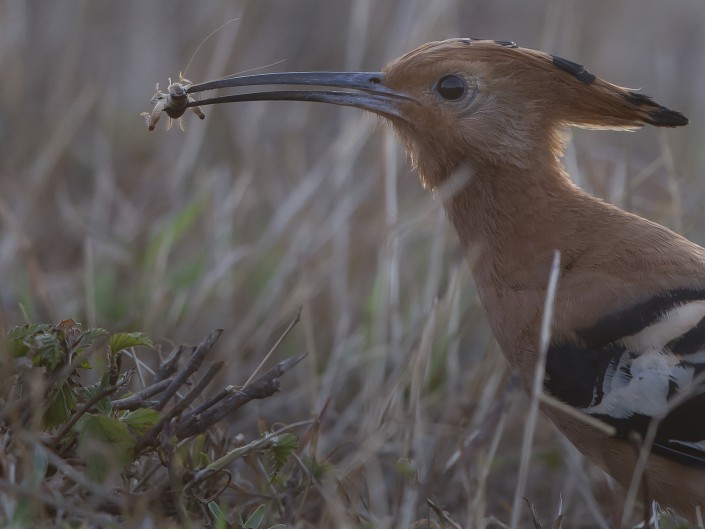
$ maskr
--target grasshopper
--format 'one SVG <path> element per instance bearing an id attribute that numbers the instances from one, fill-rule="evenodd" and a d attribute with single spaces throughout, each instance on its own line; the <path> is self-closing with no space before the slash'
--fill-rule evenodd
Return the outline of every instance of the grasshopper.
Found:
<path id="1" fill-rule="evenodd" d="M 159 89 L 159 83 L 156 83 L 156 92 L 151 100 L 151 104 L 155 105 L 151 113 L 145 112 L 141 114 L 145 119 L 149 132 L 154 130 L 163 112 L 165 112 L 169 118 L 167 130 L 171 128 L 174 120 L 178 120 L 179 126 L 182 131 L 184 130 L 181 117 L 186 111 L 188 103 L 196 102 L 194 98 L 188 95 L 187 88 L 193 84 L 179 73 L 179 82 L 174 82 L 169 78 L 169 83 L 166 94 Z M 194 106 L 190 109 L 201 119 L 205 119 L 205 115 L 199 106 Z"/>

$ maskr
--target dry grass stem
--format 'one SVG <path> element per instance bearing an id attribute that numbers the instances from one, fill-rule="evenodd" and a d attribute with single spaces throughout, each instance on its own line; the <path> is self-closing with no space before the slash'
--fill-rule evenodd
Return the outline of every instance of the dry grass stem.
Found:
<path id="1" fill-rule="evenodd" d="M 299 308 L 295 317 L 286 329 L 274 344 L 247 380 L 243 386 L 244 387 L 248 386 L 252 380 L 256 377 L 265 364 L 276 350 L 280 344 L 286 337 L 296 325 L 300 320 L 302 307 Z"/>
<path id="2" fill-rule="evenodd" d="M 534 376 L 531 399 L 531 404 L 527 418 L 522 446 L 521 461 L 512 510 L 512 514 L 510 526 L 514 529 L 518 529 L 521 516 L 521 507 L 525 493 L 529 467 L 532 455 L 532 446 L 537 422 L 540 403 L 540 396 L 543 392 L 543 386 L 545 378 L 545 364 L 551 336 L 551 324 L 553 316 L 553 309 L 560 269 L 560 252 L 556 251 L 553 258 L 546 293 L 546 298 L 541 327 L 540 340 Z"/>

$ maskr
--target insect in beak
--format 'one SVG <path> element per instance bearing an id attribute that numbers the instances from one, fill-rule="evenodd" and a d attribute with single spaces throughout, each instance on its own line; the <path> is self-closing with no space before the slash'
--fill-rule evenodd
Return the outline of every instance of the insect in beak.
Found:
<path id="1" fill-rule="evenodd" d="M 141 114 L 145 119 L 149 132 L 154 130 L 163 112 L 165 112 L 169 118 L 167 130 L 171 128 L 174 120 L 178 120 L 179 126 L 183 132 L 184 129 L 181 117 L 189 107 L 200 119 L 205 119 L 205 115 L 201 109 L 197 106 L 194 98 L 188 95 L 188 89 L 192 84 L 189 80 L 184 78 L 180 73 L 178 82 L 172 82 L 170 77 L 166 94 L 159 89 L 159 83 L 156 84 L 156 92 L 150 102 L 155 105 L 151 113 L 144 112 Z"/>

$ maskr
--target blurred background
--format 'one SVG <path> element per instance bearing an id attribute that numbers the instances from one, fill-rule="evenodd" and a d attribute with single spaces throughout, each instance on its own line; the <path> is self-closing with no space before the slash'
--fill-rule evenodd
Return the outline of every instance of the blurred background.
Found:
<path id="1" fill-rule="evenodd" d="M 705 5 L 699 0 L 591 0 L 401 0 L 382 2 L 367 0 L 230 1 L 124 0 L 120 2 L 0 0 L 0 327 L 32 321 L 57 322 L 65 317 L 112 330 L 141 330 L 162 343 L 198 341 L 214 328 L 225 328 L 218 352 L 229 361 L 222 383 L 242 384 L 302 306 L 302 320 L 279 348 L 275 360 L 307 350 L 310 356 L 283 380 L 283 394 L 231 420 L 231 432 L 256 431 L 259 425 L 322 417 L 316 456 L 334 466 L 336 479 L 315 514 L 301 514 L 311 525 L 361 514 L 375 526 L 407 527 L 429 510 L 424 500 L 431 497 L 466 528 L 508 519 L 519 457 L 526 399 L 516 388 L 490 335 L 455 237 L 438 204 L 423 190 L 390 133 L 377 118 L 352 109 L 303 103 L 262 102 L 204 108 L 206 121 L 186 113 L 183 132 L 176 126 L 166 133 L 165 115 L 154 133 L 149 133 L 139 112 L 150 111 L 155 82 L 164 87 L 181 72 L 194 83 L 245 71 L 378 70 L 388 61 L 427 41 L 459 36 L 511 40 L 573 60 L 613 83 L 643 90 L 664 105 L 687 114 L 692 124 L 679 130 L 645 129 L 635 133 L 575 131 L 564 162 L 577 182 L 595 194 L 705 243 L 703 120 L 705 116 Z M 561 497 L 573 527 L 609 526 L 613 485 L 588 465 L 545 423 L 541 422 L 527 497 L 546 518 L 555 514 Z"/>

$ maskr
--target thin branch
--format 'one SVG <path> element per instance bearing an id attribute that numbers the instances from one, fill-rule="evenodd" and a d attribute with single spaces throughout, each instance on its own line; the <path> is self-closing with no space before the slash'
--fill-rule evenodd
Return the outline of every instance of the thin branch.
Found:
<path id="1" fill-rule="evenodd" d="M 447 511 L 443 510 L 441 506 L 437 505 L 428 498 L 426 498 L 426 502 L 429 506 L 436 514 L 441 520 L 445 522 L 449 525 L 454 529 L 462 529 L 462 527 L 450 517 L 450 515 Z"/>
<path id="2" fill-rule="evenodd" d="M 278 430 L 269 433 L 251 442 L 246 445 L 237 447 L 196 473 L 193 477 L 184 487 L 184 492 L 186 492 L 194 486 L 221 471 L 228 465 L 237 459 L 253 451 L 267 449 L 271 444 L 271 442 L 284 433 L 296 428 L 309 425 L 315 421 L 307 420 L 284 426 Z"/>
<path id="3" fill-rule="evenodd" d="M 216 329 L 207 336 L 196 348 L 187 364 L 175 375 L 171 383 L 164 393 L 158 404 L 155 408 L 158 411 L 164 408 L 166 404 L 195 371 L 199 369 L 205 357 L 210 351 L 222 333 L 223 329 Z"/>
<path id="4" fill-rule="evenodd" d="M 113 409 L 126 410 L 134 410 L 140 408 L 145 408 L 152 407 L 153 402 L 148 401 L 149 398 L 161 392 L 168 387 L 171 382 L 171 379 L 165 379 L 143 389 L 125 398 L 114 400 L 112 403 Z"/>
<path id="5" fill-rule="evenodd" d="M 202 432 L 231 413 L 252 400 L 266 398 L 279 391 L 279 379 L 285 372 L 303 359 L 307 355 L 304 354 L 284 360 L 246 387 L 241 388 L 227 396 L 216 406 L 206 411 L 199 413 L 192 412 L 185 416 L 176 429 L 176 435 L 178 439 L 187 438 Z"/>
<path id="6" fill-rule="evenodd" d="M 184 351 L 190 348 L 188 346 L 180 345 L 173 350 L 169 355 L 159 366 L 154 375 L 152 382 L 153 385 L 168 378 L 176 372 L 178 367 L 178 362 Z"/>
<path id="7" fill-rule="evenodd" d="M 162 416 L 159 420 L 141 439 L 137 441 L 135 448 L 135 453 L 138 453 L 147 447 L 156 444 L 158 435 L 172 419 L 185 410 L 203 391 L 212 380 L 217 373 L 224 366 L 224 361 L 218 361 L 211 364 L 207 371 L 182 400 L 176 404 Z"/>
<path id="8" fill-rule="evenodd" d="M 217 394 L 207 400 L 190 413 L 191 416 L 195 416 L 199 415 L 212 407 L 226 397 L 241 388 L 234 385 L 230 385 L 225 388 L 220 390 Z"/>

